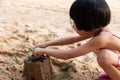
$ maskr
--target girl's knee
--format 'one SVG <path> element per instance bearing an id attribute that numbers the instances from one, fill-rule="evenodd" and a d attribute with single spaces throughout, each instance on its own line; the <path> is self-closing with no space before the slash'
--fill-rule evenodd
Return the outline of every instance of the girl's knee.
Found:
<path id="1" fill-rule="evenodd" d="M 112 61 L 111 57 L 112 51 L 105 49 L 101 50 L 98 54 L 97 52 L 97 60 L 100 65 L 111 65 L 112 63 L 111 59 Z"/>

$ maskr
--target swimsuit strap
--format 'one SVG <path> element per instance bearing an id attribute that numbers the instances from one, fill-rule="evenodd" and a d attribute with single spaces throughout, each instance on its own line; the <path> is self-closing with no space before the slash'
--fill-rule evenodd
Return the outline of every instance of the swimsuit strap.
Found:
<path id="1" fill-rule="evenodd" d="M 118 63 L 117 67 L 119 67 L 120 69 L 120 54 L 118 57 Z"/>
<path id="2" fill-rule="evenodd" d="M 111 35 L 114 36 L 120 39 L 120 37 L 114 34 Z"/>

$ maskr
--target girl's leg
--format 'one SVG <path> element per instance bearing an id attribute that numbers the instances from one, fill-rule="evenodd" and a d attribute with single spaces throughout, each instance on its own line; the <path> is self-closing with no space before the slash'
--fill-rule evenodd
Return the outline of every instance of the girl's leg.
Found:
<path id="1" fill-rule="evenodd" d="M 99 64 L 108 75 L 112 80 L 120 80 L 120 72 L 117 67 L 118 63 L 118 55 L 112 51 L 111 51 L 107 49 L 102 49 L 102 51 L 101 49 L 99 53 L 97 53 L 97 60 Z"/>

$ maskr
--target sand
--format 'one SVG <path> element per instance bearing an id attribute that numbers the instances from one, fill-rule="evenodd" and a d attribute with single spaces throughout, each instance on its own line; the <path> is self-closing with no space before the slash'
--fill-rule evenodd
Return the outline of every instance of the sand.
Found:
<path id="1" fill-rule="evenodd" d="M 32 54 L 31 49 L 38 43 L 67 36 L 75 35 L 75 33 L 72 28 L 70 24 L 69 11 L 70 6 L 74 0 L 0 0 L 0 80 L 24 80 L 22 76 L 23 70 L 23 62 L 26 57 Z M 72 59 L 74 65 L 77 70 L 76 74 L 74 72 L 70 70 L 70 76 L 64 78 L 64 76 L 60 77 L 59 80 L 95 80 L 98 76 L 101 71 L 103 71 L 97 63 L 95 54 L 94 53 L 90 53 L 86 55 Z M 117 30 L 119 31 L 120 30 L 119 25 L 120 27 L 120 1 L 118 0 L 107 0 L 110 6 L 112 13 L 112 20 L 109 26 L 113 27 Z M 73 44 L 66 46 L 59 46 L 61 47 L 56 46 L 55 48 L 66 49 L 70 49 L 75 47 L 80 43 L 75 43 L 77 44 Z M 54 69 L 59 72 L 59 66 L 57 65 L 53 65 Z M 54 59 L 54 61 L 58 61 L 58 59 Z M 81 44 L 83 43 L 82 41 Z"/>

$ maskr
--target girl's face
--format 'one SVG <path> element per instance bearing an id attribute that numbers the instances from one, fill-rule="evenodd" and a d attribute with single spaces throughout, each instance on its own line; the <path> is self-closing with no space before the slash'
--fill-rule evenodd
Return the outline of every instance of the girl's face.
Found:
<path id="1" fill-rule="evenodd" d="M 78 30 L 75 23 L 73 22 L 75 21 L 72 21 L 70 22 L 73 28 L 76 32 L 77 33 L 81 36 L 90 36 L 91 34 L 91 32 L 89 32 L 82 30 Z"/>

